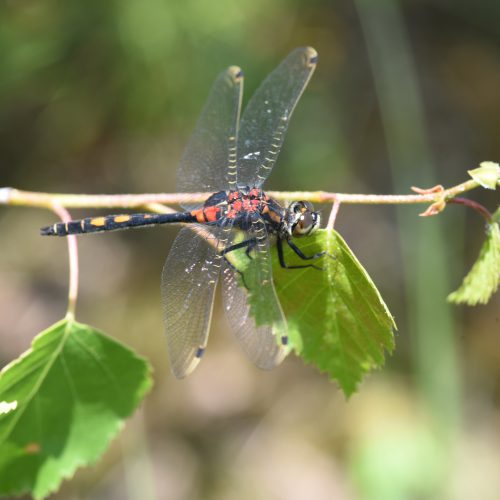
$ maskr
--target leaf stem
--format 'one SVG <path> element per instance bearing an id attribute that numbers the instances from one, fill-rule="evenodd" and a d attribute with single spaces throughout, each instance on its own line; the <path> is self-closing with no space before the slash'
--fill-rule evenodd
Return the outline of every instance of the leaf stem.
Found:
<path id="1" fill-rule="evenodd" d="M 340 201 L 336 198 L 333 203 L 326 228 L 328 230 L 333 230 L 335 222 L 340 206 Z"/>
<path id="2" fill-rule="evenodd" d="M 450 199 L 448 203 L 460 204 L 471 208 L 477 212 L 483 217 L 485 218 L 488 223 L 492 223 L 492 214 L 482 205 L 475 201 L 459 197 L 455 197 L 457 198 Z"/>
<path id="3" fill-rule="evenodd" d="M 77 239 L 75 235 L 71 235 L 67 237 L 69 262 L 69 279 L 68 302 L 66 317 L 68 320 L 74 319 L 78 292 L 79 272 Z M 70 213 L 63 206 L 54 203 L 51 208 L 60 218 L 64 222 L 68 222 L 72 220 Z"/>

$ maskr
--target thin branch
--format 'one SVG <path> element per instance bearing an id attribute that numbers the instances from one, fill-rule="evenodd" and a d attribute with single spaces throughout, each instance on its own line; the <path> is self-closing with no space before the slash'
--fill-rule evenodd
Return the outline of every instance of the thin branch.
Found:
<path id="1" fill-rule="evenodd" d="M 51 209 L 56 204 L 68 208 L 111 208 L 134 209 L 153 204 L 169 204 L 176 205 L 184 203 L 191 203 L 204 202 L 211 193 L 182 193 L 170 194 L 166 193 L 150 194 L 95 195 L 81 194 L 82 195 L 33 192 L 19 190 L 12 188 L 0 188 L 0 204 L 27 206 Z M 308 192 L 299 191 L 291 192 L 282 192 L 268 191 L 267 194 L 278 200 L 302 200 L 317 203 L 327 203 L 337 201 L 344 204 L 419 204 L 432 203 L 440 199 L 449 200 L 458 195 L 481 186 L 476 181 L 471 180 L 437 193 L 397 195 L 351 194 L 326 192 L 322 191 Z"/>
<path id="2" fill-rule="evenodd" d="M 75 235 L 71 235 L 67 237 L 69 262 L 69 280 L 68 303 L 66 318 L 73 319 L 75 313 L 78 290 L 79 274 L 77 239 Z M 68 222 L 72 220 L 70 213 L 63 207 L 54 203 L 51 208 L 60 218 L 64 222 Z"/>
<path id="3" fill-rule="evenodd" d="M 209 195 L 208 193 L 185 193 L 171 194 L 167 193 L 147 194 L 123 194 L 117 195 L 103 194 L 99 195 L 79 194 L 66 194 L 54 193 L 32 192 L 19 190 L 12 188 L 5 188 L 3 189 L 11 189 L 6 204 L 13 205 L 31 206 L 51 209 L 52 203 L 57 203 L 61 206 L 69 208 L 112 208 L 135 209 L 154 204 L 172 204 L 176 205 L 184 203 L 195 203 L 205 201 Z M 0 197 L 0 204 L 2 204 L 2 197 Z"/>

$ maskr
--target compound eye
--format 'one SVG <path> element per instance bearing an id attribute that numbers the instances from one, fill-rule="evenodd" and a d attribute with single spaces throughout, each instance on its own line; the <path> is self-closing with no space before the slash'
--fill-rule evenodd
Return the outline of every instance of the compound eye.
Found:
<path id="1" fill-rule="evenodd" d="M 298 201 L 293 203 L 292 203 L 291 207 L 294 213 L 314 212 L 313 211 L 314 209 L 312 204 L 310 202 L 306 201 Z"/>
<path id="2" fill-rule="evenodd" d="M 301 215 L 294 228 L 293 233 L 295 235 L 305 235 L 311 233 L 317 226 L 317 215 L 313 212 L 306 211 Z"/>

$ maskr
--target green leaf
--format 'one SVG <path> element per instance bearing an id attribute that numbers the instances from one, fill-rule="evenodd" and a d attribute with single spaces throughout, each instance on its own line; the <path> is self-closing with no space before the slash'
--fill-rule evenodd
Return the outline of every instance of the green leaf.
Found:
<path id="1" fill-rule="evenodd" d="M 492 215 L 491 221 L 494 223 L 500 223 L 500 206 Z"/>
<path id="2" fill-rule="evenodd" d="M 105 450 L 122 425 L 124 419 L 132 413 L 152 384 L 149 365 L 127 348 L 91 327 L 67 319 L 57 323 L 37 336 L 33 341 L 31 349 L 3 369 L 0 376 L 0 494 L 20 494 L 29 491 L 35 499 L 43 498 L 57 489 L 63 479 L 71 477 L 78 467 L 95 462 Z"/>
<path id="3" fill-rule="evenodd" d="M 394 345 L 393 331 L 395 323 L 373 282 L 340 235 L 336 232 L 322 230 L 309 237 L 293 240 L 307 256 L 326 250 L 331 256 L 325 256 L 315 262 L 322 270 L 309 267 L 301 269 L 285 269 L 280 266 L 277 251 L 273 248 L 273 279 L 277 293 L 288 323 L 288 333 L 291 345 L 299 356 L 337 380 L 347 396 L 352 394 L 363 377 L 369 371 L 384 364 L 384 350 L 392 352 Z M 250 293 L 248 299 L 258 322 L 266 322 L 266 312 L 258 312 L 267 306 L 259 293 Z M 304 265 L 305 261 L 301 259 L 285 244 L 285 262 L 289 265 Z M 237 265 L 240 270 L 243 259 L 241 253 Z M 247 264 L 244 274 L 246 280 L 248 268 L 252 266 Z"/>
<path id="4" fill-rule="evenodd" d="M 459 288 L 448 296 L 447 300 L 452 303 L 459 304 L 475 305 L 479 303 L 486 304 L 499 287 L 500 279 L 500 227 L 498 223 L 494 223 L 487 226 L 487 234 L 486 239 L 482 247 L 478 258 L 465 278 Z M 495 221 L 496 213 L 493 218 Z"/>
<path id="5" fill-rule="evenodd" d="M 257 326 L 266 325 L 271 325 L 273 333 L 276 337 L 277 342 L 280 343 L 279 339 L 287 335 L 287 325 L 283 318 L 282 311 L 276 293 L 272 278 L 272 268 L 269 267 L 269 259 L 267 251 L 261 252 L 254 250 L 250 263 L 248 258 L 244 255 L 244 285 L 247 289 L 247 301 L 250 305 L 250 310 Z M 240 251 L 240 261 L 244 253 Z"/>
<path id="6" fill-rule="evenodd" d="M 496 189 L 496 185 L 500 183 L 500 165 L 497 163 L 489 161 L 486 161 L 481 163 L 479 168 L 474 169 L 468 171 L 469 175 L 477 182 L 483 187 L 487 189 Z"/>

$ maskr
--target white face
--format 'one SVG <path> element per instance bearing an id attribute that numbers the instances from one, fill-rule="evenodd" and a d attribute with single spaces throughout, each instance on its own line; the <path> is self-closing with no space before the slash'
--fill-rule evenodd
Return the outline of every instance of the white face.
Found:
<path id="1" fill-rule="evenodd" d="M 320 217 L 319 213 L 314 211 L 313 205 L 309 202 L 305 201 L 298 201 L 291 204 L 289 208 L 290 213 L 294 214 L 295 219 L 291 227 L 293 236 L 302 236 L 314 233 L 320 227 Z"/>

